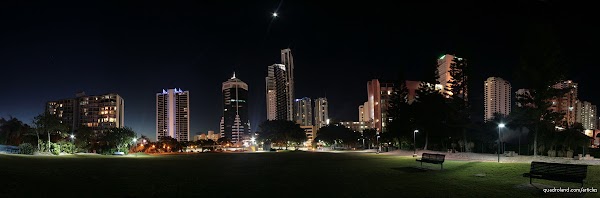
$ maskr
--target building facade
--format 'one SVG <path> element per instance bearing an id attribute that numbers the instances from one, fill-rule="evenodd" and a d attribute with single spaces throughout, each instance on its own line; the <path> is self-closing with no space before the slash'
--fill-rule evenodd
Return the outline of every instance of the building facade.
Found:
<path id="1" fill-rule="evenodd" d="M 180 141 L 190 141 L 189 131 L 190 127 L 189 117 L 190 119 L 189 98 L 189 91 L 184 91 L 175 87 L 175 89 L 168 89 L 156 94 L 156 140 L 159 140 L 164 137 L 168 136 Z"/>
<path id="2" fill-rule="evenodd" d="M 583 101 L 579 101 L 576 106 L 576 110 L 575 112 L 577 113 L 576 118 L 576 122 L 582 124 L 584 129 L 588 130 L 592 130 L 597 129 L 597 119 L 596 121 L 597 114 L 597 110 L 596 105 L 593 105 L 589 102 Z"/>
<path id="3" fill-rule="evenodd" d="M 312 126 L 313 124 L 313 116 L 312 112 L 313 110 L 312 105 L 312 101 L 309 97 L 305 97 L 300 99 L 295 99 L 294 104 L 294 109 L 295 119 L 294 119 L 296 123 L 301 125 L 302 126 Z"/>
<path id="4" fill-rule="evenodd" d="M 363 130 L 371 128 L 371 124 L 370 122 L 366 122 L 362 121 L 356 122 L 351 121 L 348 121 L 344 122 L 340 122 L 340 124 L 344 126 L 353 130 L 354 131 L 363 133 L 362 132 Z"/>
<path id="5" fill-rule="evenodd" d="M 316 136 L 316 135 L 318 128 L 315 126 L 300 126 L 305 132 L 307 139 L 307 140 L 304 144 L 304 146 L 311 146 L 313 141 Z"/>
<path id="6" fill-rule="evenodd" d="M 293 103 L 295 98 L 294 79 L 294 63 L 293 56 L 291 50 L 292 49 L 287 48 L 281 50 L 281 64 L 285 65 L 286 69 L 286 79 L 287 95 L 288 101 L 287 106 L 288 120 L 293 121 L 294 112 Z"/>
<path id="7" fill-rule="evenodd" d="M 510 115 L 511 109 L 511 92 L 511 84 L 507 81 L 501 78 L 497 77 L 489 77 L 484 83 L 484 121 L 488 121 L 493 119 L 495 113 L 499 113 L 506 116 Z"/>
<path id="8" fill-rule="evenodd" d="M 64 99 L 60 100 L 47 102 L 46 107 L 47 112 L 58 117 L 61 122 L 69 125 L 72 131 L 78 130 L 82 126 L 86 126 L 90 128 L 94 131 L 100 131 L 108 129 L 124 127 L 124 99 L 116 93 L 88 96 L 83 92 L 76 94 L 75 98 Z"/>
<path id="9" fill-rule="evenodd" d="M 576 114 L 577 116 L 576 107 L 578 102 L 577 89 L 577 84 L 570 80 L 566 80 L 568 81 L 561 82 L 554 85 L 553 88 L 558 89 L 568 90 L 569 91 L 562 96 L 550 100 L 552 104 L 549 109 L 555 112 L 563 113 L 564 115 L 562 122 L 559 126 L 566 127 L 566 125 L 571 126 L 576 122 Z"/>
<path id="10" fill-rule="evenodd" d="M 367 121 L 372 123 L 372 128 L 374 128 L 379 132 L 385 132 L 385 123 L 389 122 L 387 111 L 389 107 L 389 103 L 391 95 L 393 91 L 393 83 L 380 83 L 378 79 L 374 79 L 367 82 L 368 104 L 368 119 Z"/>
<path id="11" fill-rule="evenodd" d="M 359 121 L 363 121 L 361 122 L 368 121 L 369 119 L 369 115 L 371 114 L 367 111 L 369 111 L 369 105 L 368 101 L 361 105 L 359 105 Z"/>
<path id="12" fill-rule="evenodd" d="M 281 64 L 275 64 L 268 66 L 268 74 L 266 78 L 266 92 L 267 120 L 286 120 L 293 121 L 293 108 L 290 107 L 294 105 L 293 104 L 289 94 L 288 95 L 289 90 L 286 65 Z"/>
<path id="13" fill-rule="evenodd" d="M 451 74 L 451 65 L 455 63 L 454 59 L 463 60 L 463 58 L 456 57 L 455 55 L 446 54 L 437 59 L 438 71 L 438 79 L 437 79 L 440 84 L 440 90 L 444 93 L 447 98 L 455 94 L 459 94 L 460 97 L 466 100 L 468 95 L 467 87 L 465 86 L 464 90 L 452 90 L 451 86 L 454 83 L 463 83 L 460 81 L 466 81 L 467 76 L 464 77 L 464 79 L 454 79 Z"/>
<path id="14" fill-rule="evenodd" d="M 327 98 L 317 98 L 316 100 L 315 98 L 314 117 L 314 124 L 317 128 L 318 129 L 325 126 L 329 124 L 328 109 L 328 103 Z"/>
<path id="15" fill-rule="evenodd" d="M 250 134 L 250 128 L 248 114 L 248 85 L 236 77 L 234 73 L 232 78 L 231 78 L 222 84 L 223 101 L 223 114 L 220 129 L 221 136 L 229 139 L 233 143 L 242 142 L 244 136 Z"/>

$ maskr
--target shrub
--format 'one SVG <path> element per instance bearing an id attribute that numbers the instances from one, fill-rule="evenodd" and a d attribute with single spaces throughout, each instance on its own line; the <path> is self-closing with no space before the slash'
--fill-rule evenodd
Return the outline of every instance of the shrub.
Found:
<path id="1" fill-rule="evenodd" d="M 33 155 L 34 151 L 34 146 L 33 148 L 32 144 L 28 143 L 23 143 L 18 146 L 19 148 L 19 153 L 22 154 Z"/>
<path id="2" fill-rule="evenodd" d="M 61 151 L 60 149 L 60 145 L 56 143 L 51 143 L 51 153 L 55 155 L 59 155 Z"/>

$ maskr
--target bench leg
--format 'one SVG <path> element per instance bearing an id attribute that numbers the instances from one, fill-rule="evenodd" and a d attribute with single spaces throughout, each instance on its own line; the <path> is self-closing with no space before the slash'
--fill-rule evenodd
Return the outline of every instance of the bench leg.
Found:
<path id="1" fill-rule="evenodd" d="M 443 170 L 443 162 L 441 165 L 441 170 Z"/>
<path id="2" fill-rule="evenodd" d="M 532 184 L 532 178 L 530 174 L 530 184 Z"/>
<path id="3" fill-rule="evenodd" d="M 420 164 L 421 162 L 421 167 L 422 169 L 422 164 L 423 162 L 421 160 Z"/>

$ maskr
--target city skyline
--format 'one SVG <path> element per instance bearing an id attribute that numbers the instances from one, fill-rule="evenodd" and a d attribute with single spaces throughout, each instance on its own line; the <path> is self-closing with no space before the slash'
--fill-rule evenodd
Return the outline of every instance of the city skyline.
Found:
<path id="1" fill-rule="evenodd" d="M 0 117 L 13 116 L 29 124 L 36 114 L 44 112 L 46 102 L 70 97 L 81 90 L 93 95 L 116 92 L 128 101 L 124 125 L 131 127 L 138 133 L 153 137 L 155 132 L 155 115 L 153 95 L 166 87 L 180 87 L 193 93 L 190 103 L 196 111 L 191 112 L 190 135 L 210 130 L 218 131 L 222 100 L 219 85 L 235 71 L 251 87 L 248 100 L 257 102 L 249 108 L 250 122 L 256 125 L 266 119 L 264 86 L 265 66 L 281 62 L 281 49 L 290 48 L 294 54 L 295 96 L 315 98 L 326 96 L 330 105 L 329 117 L 338 120 L 357 121 L 356 108 L 365 102 L 364 83 L 370 80 L 393 81 L 402 69 L 407 80 L 422 80 L 438 57 L 444 54 L 454 54 L 469 60 L 469 65 L 477 75 L 470 79 L 475 85 L 469 88 L 471 98 L 483 98 L 483 80 L 490 76 L 498 76 L 512 83 L 514 90 L 528 87 L 513 79 L 514 68 L 518 65 L 520 43 L 536 24 L 549 29 L 559 42 L 573 74 L 566 77 L 579 83 L 579 99 L 599 105 L 600 99 L 593 88 L 593 72 L 578 72 L 592 67 L 596 51 L 592 44 L 596 37 L 591 36 L 590 20 L 582 14 L 575 14 L 568 10 L 557 13 L 560 3 L 528 2 L 511 9 L 511 14 L 502 9 L 479 11 L 467 6 L 442 3 L 437 5 L 409 4 L 400 8 L 396 6 L 352 5 L 346 10 L 336 9 L 336 5 L 329 2 L 316 6 L 303 2 L 284 2 L 279 9 L 277 19 L 270 15 L 277 6 L 272 3 L 257 3 L 243 2 L 233 6 L 224 1 L 208 7 L 198 3 L 165 6 L 149 3 L 127 7 L 111 4 L 62 6 L 58 4 L 41 5 L 32 12 L 18 6 L 1 6 L 1 13 L 10 16 L 0 19 L 6 26 L 1 33 L 0 64 L 8 75 L 1 78 L 8 83 L 3 93 L 20 93 L 14 96 L 0 98 Z M 394 20 L 413 16 L 401 11 L 427 7 L 424 12 L 413 17 L 425 18 L 420 21 Z M 476 117 L 483 117 L 483 102 L 479 99 L 472 101 Z M 467 10 L 478 17 L 465 14 L 447 15 L 440 11 L 450 9 Z M 228 14 L 217 20 L 207 16 L 221 15 L 222 10 L 228 10 Z M 369 10 L 358 16 L 356 10 Z"/>

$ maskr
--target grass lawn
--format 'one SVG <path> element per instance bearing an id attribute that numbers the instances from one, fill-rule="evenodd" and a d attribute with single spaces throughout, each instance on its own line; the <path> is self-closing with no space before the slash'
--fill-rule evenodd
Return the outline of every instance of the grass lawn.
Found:
<path id="1" fill-rule="evenodd" d="M 141 156 L 137 157 L 121 156 L 30 156 L 0 155 L 0 197 L 231 197 L 235 196 L 258 197 L 381 197 L 385 196 L 404 197 L 516 197 L 548 196 L 539 191 L 515 187 L 529 183 L 530 179 L 520 176 L 529 170 L 529 163 L 507 163 L 448 161 L 444 162 L 444 171 L 439 171 L 440 165 L 424 164 L 429 170 L 425 171 L 415 168 L 421 166 L 411 157 L 402 157 L 369 153 L 324 153 L 302 152 L 273 152 L 269 153 L 208 153 L 181 155 Z M 600 188 L 600 166 L 590 166 L 585 187 Z M 534 179 L 534 182 L 557 187 L 579 188 L 579 184 Z M 600 193 L 587 193 L 584 197 L 600 197 Z M 478 177 L 474 174 L 486 174 L 482 177 Z M 565 196 L 556 192 L 555 196 Z"/>

